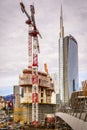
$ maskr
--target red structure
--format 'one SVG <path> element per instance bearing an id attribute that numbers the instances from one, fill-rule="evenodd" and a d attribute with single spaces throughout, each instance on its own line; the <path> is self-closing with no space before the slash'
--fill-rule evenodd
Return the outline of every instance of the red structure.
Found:
<path id="1" fill-rule="evenodd" d="M 38 53 L 40 52 L 38 40 L 38 34 L 41 38 L 41 36 L 36 26 L 35 19 L 34 14 L 35 16 L 35 12 L 34 5 L 30 5 L 31 16 L 30 17 L 26 10 L 24 5 L 22 1 L 21 4 L 20 2 L 22 12 L 25 13 L 28 19 L 26 22 L 26 25 L 27 23 L 29 27 L 28 38 L 28 53 L 29 59 L 28 68 L 32 68 L 32 124 L 36 126 L 37 128 L 38 124 Z"/>

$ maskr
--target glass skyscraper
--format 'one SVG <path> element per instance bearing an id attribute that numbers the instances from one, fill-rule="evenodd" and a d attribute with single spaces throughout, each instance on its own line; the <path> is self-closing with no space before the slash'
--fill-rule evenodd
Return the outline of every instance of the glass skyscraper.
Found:
<path id="1" fill-rule="evenodd" d="M 78 45 L 76 41 L 73 36 L 69 35 L 69 36 L 64 37 L 63 48 L 63 83 L 64 87 L 63 85 L 64 89 L 64 101 L 65 103 L 68 102 L 71 96 L 71 94 L 73 91 L 77 91 L 78 89 Z"/>
<path id="2" fill-rule="evenodd" d="M 69 100 L 72 92 L 77 90 L 78 88 L 78 45 L 76 41 L 73 36 L 69 35 L 71 36 L 68 36 L 64 37 L 64 29 L 63 24 L 62 9 L 62 5 L 61 7 L 60 22 L 60 31 L 59 46 L 59 91 L 61 103 L 68 103 Z"/>

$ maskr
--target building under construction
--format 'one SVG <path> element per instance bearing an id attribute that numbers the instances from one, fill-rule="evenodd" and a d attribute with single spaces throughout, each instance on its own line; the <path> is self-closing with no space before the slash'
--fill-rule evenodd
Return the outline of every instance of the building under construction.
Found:
<path id="1" fill-rule="evenodd" d="M 23 69 L 23 73 L 20 77 L 19 75 L 19 86 L 14 86 L 14 93 L 16 98 L 15 100 L 14 117 L 14 121 L 16 122 L 20 120 L 20 121 L 24 123 L 25 122 L 32 122 L 32 113 L 33 115 L 32 106 L 32 97 L 33 99 L 32 94 L 32 69 L 25 69 L 24 71 Z M 55 104 L 51 104 L 51 99 L 52 93 L 54 90 L 54 86 L 52 80 L 52 79 L 49 74 L 46 74 L 48 73 L 38 71 L 38 76 L 39 80 L 38 87 L 38 110 L 37 108 L 38 114 L 38 122 L 40 123 L 46 120 L 45 119 L 45 118 L 47 114 L 54 114 L 55 112 L 56 106 Z"/>
<path id="2" fill-rule="evenodd" d="M 28 14 L 23 3 L 22 1 L 20 4 L 22 12 L 26 15 L 28 19 L 26 22 L 29 28 L 28 35 L 28 57 L 29 59 L 28 68 L 23 70 L 22 74 L 23 75 L 19 76 L 19 84 L 18 86 L 14 86 L 15 104 L 14 105 L 14 120 L 15 122 L 20 121 L 24 123 L 24 122 L 31 123 L 36 126 L 40 123 L 44 121 L 47 114 L 51 114 L 55 112 L 56 105 L 55 104 L 51 104 L 51 100 L 52 92 L 54 91 L 54 87 L 52 79 L 48 73 L 48 70 L 46 64 L 45 65 L 45 72 L 38 71 L 38 53 L 40 52 L 38 38 L 39 35 L 41 39 L 41 35 L 38 30 L 36 25 L 35 18 L 35 12 L 34 5 L 30 5 L 30 7 L 31 15 Z"/>

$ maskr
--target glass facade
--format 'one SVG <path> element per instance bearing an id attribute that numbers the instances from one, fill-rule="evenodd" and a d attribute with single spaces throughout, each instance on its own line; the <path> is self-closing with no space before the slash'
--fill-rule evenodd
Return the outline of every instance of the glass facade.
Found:
<path id="1" fill-rule="evenodd" d="M 64 37 L 63 52 L 63 64 L 64 62 L 63 67 L 63 77 L 64 93 L 64 101 L 65 103 L 68 102 L 71 96 L 71 94 L 73 91 L 77 91 L 78 89 L 78 45 L 75 39 L 74 39 L 71 35 L 69 36 Z"/>
<path id="2" fill-rule="evenodd" d="M 78 45 L 75 39 L 71 35 L 69 36 L 64 37 L 64 33 L 63 20 L 62 11 L 62 7 L 61 5 L 60 18 L 60 31 L 59 46 L 59 92 L 62 105 L 63 104 L 68 102 L 71 96 L 71 93 L 74 91 L 78 90 Z"/>

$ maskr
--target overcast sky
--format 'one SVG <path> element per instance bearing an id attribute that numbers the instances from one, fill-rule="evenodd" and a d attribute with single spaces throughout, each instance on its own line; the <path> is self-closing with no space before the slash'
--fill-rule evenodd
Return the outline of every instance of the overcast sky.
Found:
<path id="1" fill-rule="evenodd" d="M 31 0 L 23 0 L 24 3 L 26 7 L 26 9 L 30 14 L 30 10 L 29 5 L 33 3 L 34 3 L 36 12 L 35 17 L 37 26 L 43 38 L 39 40 L 40 47 L 39 64 L 39 70 L 43 71 L 43 64 L 47 62 L 49 73 L 59 72 L 58 71 L 58 46 L 60 19 L 60 11 L 61 1 L 62 3 L 63 9 L 63 13 L 64 25 L 65 35 L 67 35 L 71 34 L 74 36 L 78 43 L 78 47 L 79 67 L 79 79 L 80 85 L 78 86 L 81 86 L 81 81 L 83 80 L 87 80 L 87 0 L 81 1 L 83 0 Z M 19 81 L 19 75 L 22 74 L 22 70 L 28 66 L 28 53 L 27 49 L 28 43 L 28 26 L 24 23 L 27 19 L 25 15 L 21 12 L 20 6 L 19 4 L 20 0 L 0 0 L 0 95 L 4 95 L 12 93 L 12 89 L 13 85 L 17 85 Z"/>

